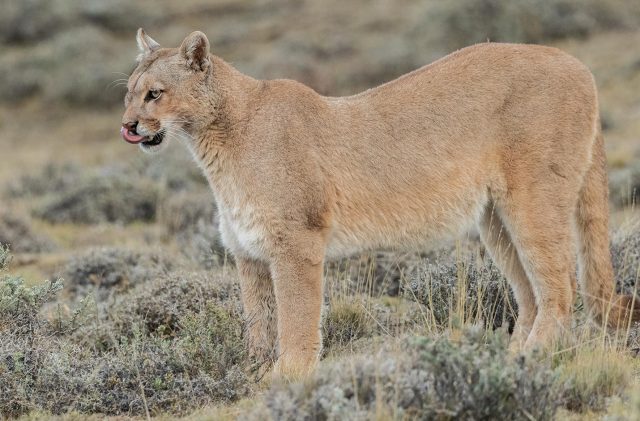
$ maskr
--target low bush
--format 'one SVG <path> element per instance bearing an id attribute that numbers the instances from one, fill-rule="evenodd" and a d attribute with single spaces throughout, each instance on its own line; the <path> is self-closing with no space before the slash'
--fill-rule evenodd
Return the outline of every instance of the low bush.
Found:
<path id="1" fill-rule="evenodd" d="M 506 325 L 512 331 L 517 315 L 517 306 L 508 283 L 500 271 L 490 262 L 478 262 L 470 257 L 463 257 L 458 262 L 446 263 L 428 263 L 419 270 L 418 274 L 408 285 L 403 295 L 424 305 L 426 317 L 438 328 L 450 327 L 451 324 L 462 325 L 466 323 L 483 323 L 486 328 L 493 329 Z"/>
<path id="2" fill-rule="evenodd" d="M 0 65 L 0 101 L 13 104 L 21 100 L 36 96 L 47 103 L 77 106 L 106 107 L 121 103 L 125 91 L 113 80 L 126 77 L 132 68 L 135 53 L 132 36 L 138 25 L 146 26 L 166 45 L 178 43 L 188 28 L 198 27 L 207 32 L 220 55 L 239 64 L 248 73 L 261 78 L 289 77 L 300 80 L 327 94 L 348 94 L 381 83 L 417 67 L 453 49 L 486 40 L 514 42 L 541 42 L 570 37 L 584 37 L 602 30 L 636 28 L 640 20 L 640 9 L 635 2 L 626 0 L 453 0 L 445 2 L 434 0 L 415 2 L 399 7 L 391 1 L 381 1 L 378 7 L 371 8 L 366 1 L 330 2 L 324 19 L 317 19 L 316 6 L 311 2 L 295 6 L 285 0 L 278 1 L 271 7 L 258 2 L 242 4 L 193 0 L 187 5 L 165 5 L 160 12 L 150 0 L 133 3 L 122 0 L 73 2 L 69 0 L 26 0 L 5 3 L 0 18 L 0 40 L 7 48 Z M 349 29 L 349 37 L 342 35 L 339 16 L 357 15 L 358 19 Z M 258 31 L 251 37 L 246 36 L 247 29 L 256 29 L 255 13 L 263 15 L 268 31 Z M 295 22 L 288 18 L 292 13 L 299 17 Z M 162 29 L 165 39 L 157 34 Z"/>
<path id="3" fill-rule="evenodd" d="M 617 288 L 619 292 L 629 294 L 640 291 L 640 226 L 636 226 L 619 229 L 612 237 L 611 256 L 617 283 Z"/>
<path id="4" fill-rule="evenodd" d="M 241 342 L 228 347 L 234 336 L 229 337 L 230 327 L 225 324 L 223 331 L 215 332 L 216 327 L 209 328 L 209 337 L 194 337 L 185 334 L 174 341 L 155 337 L 138 337 L 110 352 L 100 354 L 60 338 L 46 338 L 40 337 L 23 340 L 13 335 L 3 339 L 0 350 L 0 415 L 8 417 L 38 409 L 59 415 L 72 410 L 87 414 L 128 415 L 144 415 L 147 411 L 153 415 L 163 412 L 182 414 L 197 407 L 235 400 L 249 393 L 249 383 L 240 365 L 243 358 Z"/>
<path id="5" fill-rule="evenodd" d="M 640 165 L 636 164 L 637 165 L 631 165 L 621 169 L 612 170 L 609 174 L 609 184 L 610 200 L 616 207 L 637 206 L 640 199 Z"/>
<path id="6" fill-rule="evenodd" d="M 209 269 L 225 262 L 226 252 L 219 235 L 216 217 L 216 209 L 212 195 L 209 190 L 193 193 L 180 193 L 174 194 L 166 200 L 161 209 L 160 222 L 165 227 L 167 235 L 175 240 L 182 254 L 202 267 Z"/>
<path id="7" fill-rule="evenodd" d="M 134 309 L 125 333 L 110 331 L 120 338 L 104 348 L 87 343 L 87 333 L 114 329 L 104 317 L 78 317 L 78 311 L 56 319 L 43 318 L 43 307 L 55 299 L 62 286 L 58 281 L 28 288 L 21 279 L 6 275 L 0 279 L 0 417 L 14 417 L 33 411 L 48 414 L 62 414 L 72 411 L 83 414 L 130 415 L 183 414 L 198 407 L 233 401 L 247 395 L 251 389 L 251 383 L 245 373 L 246 360 L 243 324 L 237 308 L 230 304 L 231 300 L 216 300 L 206 291 L 217 288 L 213 282 L 186 282 L 186 275 L 173 283 L 166 280 L 158 281 L 151 290 L 119 296 L 117 313 Z M 145 326 L 148 317 L 163 317 L 166 309 L 177 309 L 170 334 Z M 7 250 L 0 248 L 0 268 L 4 268 L 9 260 Z M 154 301 L 165 306 L 154 315 L 151 309 L 143 307 Z M 158 298 L 166 288 L 173 292 Z"/>
<path id="8" fill-rule="evenodd" d="M 93 175 L 77 180 L 74 184 L 46 202 L 36 209 L 35 215 L 49 222 L 56 223 L 94 224 L 107 222 L 130 223 L 135 221 L 150 222 L 155 220 L 158 205 L 159 195 L 158 186 L 147 180 L 133 178 L 123 175 L 106 173 Z"/>
<path id="9" fill-rule="evenodd" d="M 64 279 L 66 284 L 66 291 L 73 296 L 82 296 L 95 291 L 98 300 L 102 301 L 109 295 L 115 293 L 121 294 L 139 284 L 150 281 L 171 271 L 178 266 L 175 260 L 160 252 L 139 252 L 124 248 L 108 247 L 90 249 L 82 253 L 74 255 L 69 259 L 57 276 Z"/>
<path id="10" fill-rule="evenodd" d="M 328 262 L 326 266 L 326 279 L 327 291 L 331 293 L 339 293 L 343 295 L 356 294 L 365 294 L 371 296 L 398 296 L 404 283 L 413 276 L 421 263 L 421 256 L 414 254 L 388 253 L 377 253 L 373 255 L 369 254 Z"/>
<path id="11" fill-rule="evenodd" d="M 204 176 L 187 152 L 176 146 L 172 149 L 172 153 L 155 157 L 137 156 L 133 159 L 118 163 L 92 168 L 82 167 L 72 162 L 61 163 L 50 162 L 37 171 L 30 172 L 10 181 L 5 189 L 5 195 L 10 198 L 37 197 L 65 193 L 80 183 L 84 183 L 93 178 L 127 177 L 133 180 L 139 180 L 156 184 L 162 189 L 173 193 L 177 192 L 198 190 L 202 192 L 207 191 L 209 198 L 213 199 Z"/>
<path id="12" fill-rule="evenodd" d="M 612 399 L 612 403 L 607 409 L 607 414 L 601 418 L 605 421 L 621 421 L 636 420 L 640 419 L 640 384 L 636 384 L 635 386 L 627 390 L 624 396 L 620 397 L 615 397 Z"/>
<path id="13" fill-rule="evenodd" d="M 199 223 L 213 224 L 215 219 L 216 211 L 213 195 L 208 192 L 201 192 L 197 193 L 180 193 L 174 194 L 167 198 L 162 207 L 160 221 L 164 226 L 169 235 L 180 235 L 184 233 L 189 233 L 197 229 Z"/>
<path id="14" fill-rule="evenodd" d="M 170 145 L 166 153 L 157 156 L 147 157 L 149 156 L 142 157 L 131 163 L 124 169 L 141 178 L 152 180 L 161 185 L 161 188 L 173 194 L 187 191 L 192 192 L 196 191 L 202 194 L 202 199 L 206 198 L 213 201 L 213 197 L 207 181 L 202 171 L 194 161 L 193 156 L 181 145 Z"/>
<path id="15" fill-rule="evenodd" d="M 554 375 L 548 366 L 536 360 L 522 357 L 513 359 L 506 350 L 506 339 L 501 335 L 490 335 L 488 344 L 484 342 L 481 330 L 464 335 L 459 343 L 446 339 L 419 337 L 404 340 L 399 349 L 387 349 L 370 356 L 361 356 L 322 366 L 308 381 L 290 384 L 274 384 L 266 393 L 254 410 L 243 418 L 248 420 L 259 419 L 289 420 L 308 419 L 435 419 L 442 420 L 465 419 L 510 419 L 515 420 L 550 419 L 560 403 L 553 383 Z"/>
<path id="16" fill-rule="evenodd" d="M 48 281 L 37 287 L 27 287 L 23 279 L 19 277 L 8 276 L 3 274 L 11 260 L 11 256 L 7 247 L 0 244 L 0 336 L 8 335 L 27 336 L 35 333 L 48 326 L 47 321 L 41 320 L 39 314 L 42 306 L 53 298 L 62 287 L 62 283 L 58 280 L 52 282 Z"/>
<path id="17" fill-rule="evenodd" d="M 149 282 L 142 283 L 125 296 L 117 297 L 114 303 L 110 303 L 104 311 L 104 322 L 111 325 L 114 330 L 108 333 L 113 336 L 116 341 L 123 337 L 131 337 L 137 328 L 146 334 L 157 334 L 163 336 L 174 336 L 182 327 L 180 321 L 192 314 L 203 311 L 208 305 L 212 303 L 225 309 L 241 320 L 241 307 L 238 283 L 218 275 L 194 272 L 175 272 L 169 275 L 158 277 Z"/>
<path id="18" fill-rule="evenodd" d="M 69 13 L 71 8 L 65 1 L 59 0 L 27 0 L 20 2 L 8 2 L 3 5 L 3 13 L 0 19 L 0 41 L 7 43 L 22 43 L 35 41 L 40 38 L 47 36 L 69 23 Z"/>
<path id="19" fill-rule="evenodd" d="M 0 332 L 18 335 L 22 335 L 33 334 L 40 331 L 42 323 L 47 324 L 46 321 L 40 320 L 39 315 L 42 306 L 53 298 L 63 286 L 61 281 L 58 280 L 53 282 L 48 281 L 39 286 L 31 287 L 27 287 L 22 278 L 6 277 L 2 277 L 0 287 Z"/>
<path id="20" fill-rule="evenodd" d="M 0 243 L 0 273 L 1 273 L 6 270 L 6 269 L 10 262 L 12 258 L 11 254 L 9 252 L 9 247 Z"/>
<path id="21" fill-rule="evenodd" d="M 31 225 L 31 221 L 24 217 L 12 213 L 4 212 L 0 212 L 0 244 L 9 245 L 14 252 L 21 253 L 35 253 L 51 251 L 56 248 L 55 242 L 50 238 L 44 234 L 35 232 Z"/>
<path id="22" fill-rule="evenodd" d="M 22 175 L 17 179 L 10 182 L 6 190 L 6 195 L 13 198 L 26 197 L 43 196 L 49 194 L 62 192 L 73 186 L 84 174 L 80 167 L 72 163 L 56 164 L 58 163 L 49 163 L 40 170 L 36 172 L 31 172 Z"/>

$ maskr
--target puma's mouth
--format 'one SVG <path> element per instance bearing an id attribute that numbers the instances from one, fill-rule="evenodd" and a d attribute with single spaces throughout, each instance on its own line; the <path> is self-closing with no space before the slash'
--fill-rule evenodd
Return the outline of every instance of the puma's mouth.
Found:
<path id="1" fill-rule="evenodd" d="M 164 139 L 165 131 L 164 130 L 160 130 L 149 140 L 147 140 L 142 142 L 141 141 L 142 145 L 149 147 L 156 146 L 160 145 L 163 141 Z"/>
<path id="2" fill-rule="evenodd" d="M 151 147 L 160 145 L 164 139 L 165 132 L 163 129 L 157 132 L 153 137 L 143 136 L 122 127 L 121 130 L 121 134 L 124 140 L 130 143 L 135 144 L 140 144 L 147 147 Z"/>

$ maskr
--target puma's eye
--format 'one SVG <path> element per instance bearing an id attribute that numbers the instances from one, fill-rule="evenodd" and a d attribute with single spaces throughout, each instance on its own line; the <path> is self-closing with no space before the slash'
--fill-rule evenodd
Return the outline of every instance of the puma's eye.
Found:
<path id="1" fill-rule="evenodd" d="M 146 100 L 148 101 L 157 99 L 162 95 L 162 91 L 160 90 L 151 90 L 147 93 Z"/>

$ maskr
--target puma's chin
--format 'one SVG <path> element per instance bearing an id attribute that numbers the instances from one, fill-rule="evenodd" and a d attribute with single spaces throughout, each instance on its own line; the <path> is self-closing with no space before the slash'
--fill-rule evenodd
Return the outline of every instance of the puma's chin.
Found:
<path id="1" fill-rule="evenodd" d="M 158 153 L 165 149 L 168 144 L 168 140 L 166 137 L 166 130 L 160 130 L 149 140 L 140 142 L 139 145 L 142 151 L 146 153 L 153 154 Z"/>

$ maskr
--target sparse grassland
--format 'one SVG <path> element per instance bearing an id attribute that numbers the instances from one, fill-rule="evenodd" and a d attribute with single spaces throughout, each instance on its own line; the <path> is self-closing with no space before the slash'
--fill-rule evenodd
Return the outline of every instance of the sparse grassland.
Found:
<path id="1" fill-rule="evenodd" d="M 486 40 L 551 43 L 573 53 L 593 69 L 599 88 L 610 167 L 613 259 L 618 288 L 630 294 L 640 288 L 640 215 L 637 209 L 640 183 L 640 3 L 624 0 L 449 1 L 311 1 L 239 2 L 227 0 L 76 2 L 68 0 L 30 0 L 3 4 L 0 19 L 0 243 L 11 247 L 0 247 L 0 418 L 82 420 L 108 417 L 204 420 L 233 419 L 573 419 L 640 420 L 640 324 L 619 332 L 606 331 L 586 319 L 579 298 L 571 333 L 550 353 L 510 357 L 505 343 L 518 311 L 509 288 L 473 235 L 441 250 L 408 254 L 379 252 L 325 264 L 324 350 L 319 368 L 308 380 L 287 384 L 270 381 L 264 361 L 256 361 L 246 354 L 243 317 L 234 261 L 221 247 L 215 222 L 216 207 L 204 178 L 186 153 L 175 144 L 162 156 L 149 159 L 117 139 L 123 81 L 137 54 L 133 34 L 142 25 L 160 42 L 174 45 L 194 28 L 208 32 L 213 51 L 249 74 L 262 78 L 287 77 L 297 79 L 328 95 L 351 94 L 393 78 L 467 44 Z"/>

